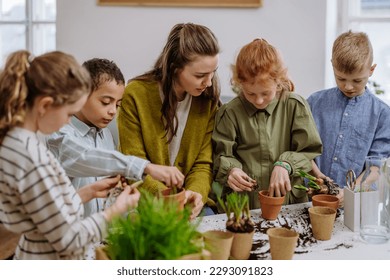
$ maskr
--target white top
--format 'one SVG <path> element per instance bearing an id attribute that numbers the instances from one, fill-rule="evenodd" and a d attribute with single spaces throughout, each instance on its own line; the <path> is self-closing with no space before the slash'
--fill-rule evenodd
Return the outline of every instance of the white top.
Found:
<path id="1" fill-rule="evenodd" d="M 177 104 L 176 114 L 178 123 L 178 127 L 176 135 L 172 138 L 172 140 L 169 145 L 169 155 L 170 165 L 173 167 L 180 147 L 182 136 L 184 132 L 189 113 L 191 107 L 192 97 L 190 94 L 186 94 L 185 98 Z M 160 96 L 163 102 L 164 98 L 164 97 L 160 89 Z M 176 120 L 174 120 L 174 125 L 176 125 Z"/>

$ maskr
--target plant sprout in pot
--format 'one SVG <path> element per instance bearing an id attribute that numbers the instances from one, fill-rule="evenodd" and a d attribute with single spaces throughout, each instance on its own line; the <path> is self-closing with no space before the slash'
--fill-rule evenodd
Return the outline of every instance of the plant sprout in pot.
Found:
<path id="1" fill-rule="evenodd" d="M 178 259 L 190 254 L 201 253 L 203 250 L 203 243 L 199 242 L 201 235 L 197 230 L 197 224 L 188 222 L 191 214 L 190 209 L 186 208 L 179 212 L 177 210 L 177 202 L 173 201 L 169 203 L 160 198 L 158 198 L 141 189 L 141 195 L 137 209 L 137 213 L 133 214 L 126 218 L 122 217 L 116 218 L 109 226 L 108 235 L 106 239 L 107 243 L 105 250 L 111 259 L 122 260 L 169 260 Z"/>
<path id="2" fill-rule="evenodd" d="M 226 202 L 222 201 L 221 197 L 218 197 L 219 204 L 225 212 L 227 216 L 226 229 L 234 234 L 230 255 L 232 259 L 241 260 L 245 260 L 249 258 L 251 249 L 252 247 L 255 225 L 250 216 L 249 203 L 249 199 L 247 194 L 241 194 L 234 192 L 226 196 Z"/>
<path id="3" fill-rule="evenodd" d="M 249 202 L 249 197 L 245 194 L 241 194 L 234 192 L 226 196 L 226 203 L 219 197 L 218 198 L 219 203 L 227 216 L 226 229 L 232 232 L 237 233 L 241 233 L 252 232 L 254 229 L 254 224 L 250 217 Z"/>

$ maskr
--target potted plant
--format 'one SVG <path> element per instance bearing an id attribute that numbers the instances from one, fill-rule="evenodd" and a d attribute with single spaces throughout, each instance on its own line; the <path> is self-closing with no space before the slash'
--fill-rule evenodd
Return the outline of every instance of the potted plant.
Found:
<path id="1" fill-rule="evenodd" d="M 226 201 L 222 201 L 221 197 L 218 197 L 219 204 L 227 215 L 226 229 L 234 234 L 231 250 L 230 254 L 232 258 L 240 260 L 249 258 L 250 252 L 252 247 L 255 225 L 251 219 L 250 215 L 249 204 L 249 197 L 245 194 L 241 194 L 234 192 L 226 196 Z"/>
<path id="2" fill-rule="evenodd" d="M 197 224 L 189 223 L 190 210 L 186 207 L 178 215 L 177 208 L 177 202 L 173 201 L 168 202 L 161 198 L 155 197 L 145 191 L 141 190 L 141 195 L 136 212 L 126 217 L 119 217 L 113 220 L 108 229 L 108 235 L 106 239 L 107 244 L 104 249 L 107 254 L 109 259 L 124 260 L 170 260 L 183 258 L 187 255 L 197 254 L 199 260 L 202 258 L 203 246 L 203 242 L 199 242 L 201 239 L 201 235 L 197 230 Z"/>

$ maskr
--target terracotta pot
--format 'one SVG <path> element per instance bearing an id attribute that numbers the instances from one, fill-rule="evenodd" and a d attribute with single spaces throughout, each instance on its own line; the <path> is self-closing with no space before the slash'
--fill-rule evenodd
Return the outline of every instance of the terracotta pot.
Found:
<path id="1" fill-rule="evenodd" d="M 173 190 L 172 188 L 168 188 L 162 191 L 161 192 L 161 196 L 167 201 L 177 201 L 179 210 L 183 210 L 184 209 L 185 199 L 185 190 L 183 189 L 178 189 L 177 192 L 178 193 L 172 194 Z"/>
<path id="2" fill-rule="evenodd" d="M 336 210 L 333 208 L 321 206 L 316 206 L 309 208 L 310 222 L 312 226 L 312 230 L 314 238 L 321 240 L 327 240 L 331 239 L 335 219 L 336 215 Z"/>
<path id="3" fill-rule="evenodd" d="M 265 219 L 270 220 L 275 220 L 277 217 L 280 211 L 284 201 L 284 197 L 272 197 L 268 196 L 269 192 L 265 190 L 261 190 L 258 195 L 260 203 L 261 212 L 261 216 Z"/>
<path id="4" fill-rule="evenodd" d="M 233 233 L 228 231 L 215 230 L 211 230 L 203 233 L 204 241 L 206 247 L 211 253 L 211 259 L 214 260 L 225 260 L 229 259 L 230 253 L 234 235 Z"/>
<path id="5" fill-rule="evenodd" d="M 231 258 L 235 260 L 246 260 L 249 258 L 251 249 L 252 249 L 253 237 L 255 231 L 253 230 L 252 232 L 248 233 L 233 233 L 234 235 L 230 253 Z"/>
<path id="6" fill-rule="evenodd" d="M 298 238 L 299 234 L 293 230 L 285 228 L 270 228 L 266 231 L 269 238 L 271 256 L 273 260 L 289 260 L 293 257 L 297 243 Z"/>
<path id="7" fill-rule="evenodd" d="M 312 205 L 315 206 L 323 206 L 332 208 L 336 210 L 336 212 L 339 206 L 339 198 L 335 197 L 337 196 L 326 194 L 317 194 L 319 195 L 314 195 L 312 198 Z"/>

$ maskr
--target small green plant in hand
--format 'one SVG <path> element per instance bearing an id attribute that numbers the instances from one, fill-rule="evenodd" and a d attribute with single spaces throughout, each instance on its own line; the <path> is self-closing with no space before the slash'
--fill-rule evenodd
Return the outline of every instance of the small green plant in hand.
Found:
<path id="1" fill-rule="evenodd" d="M 319 179 L 311 175 L 304 171 L 301 170 L 296 172 L 296 175 L 306 179 L 308 180 L 307 187 L 303 185 L 294 185 L 294 188 L 304 190 L 309 191 L 310 188 L 314 190 L 321 190 L 321 188 L 319 184 L 323 184 L 323 180 L 321 179 Z"/>
<path id="2" fill-rule="evenodd" d="M 242 233 L 243 232 L 252 232 L 254 229 L 254 224 L 250 217 L 249 202 L 248 195 L 244 194 L 240 194 L 236 192 L 234 192 L 226 196 L 226 201 L 223 201 L 219 196 L 218 199 L 219 203 L 226 214 L 228 219 L 226 223 L 226 228 L 232 232 Z"/>

